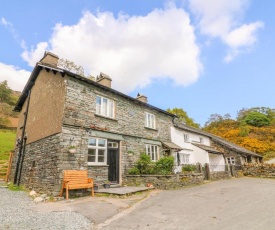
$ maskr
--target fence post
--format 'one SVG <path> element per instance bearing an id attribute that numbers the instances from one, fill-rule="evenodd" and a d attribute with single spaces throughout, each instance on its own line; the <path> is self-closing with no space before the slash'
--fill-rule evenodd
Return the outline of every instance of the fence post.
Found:
<path id="1" fill-rule="evenodd" d="M 197 163 L 196 166 L 196 170 L 198 173 L 202 173 L 202 167 L 201 163 Z"/>
<path id="2" fill-rule="evenodd" d="M 210 169 L 209 163 L 205 163 L 205 179 L 207 180 L 211 180 Z"/>

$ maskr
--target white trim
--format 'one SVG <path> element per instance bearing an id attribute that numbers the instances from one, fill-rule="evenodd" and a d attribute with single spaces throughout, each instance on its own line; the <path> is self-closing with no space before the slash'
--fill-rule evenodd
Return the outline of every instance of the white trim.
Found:
<path id="1" fill-rule="evenodd" d="M 155 115 L 147 112 L 145 112 L 145 127 L 154 129 L 156 128 Z"/>
<path id="2" fill-rule="evenodd" d="M 90 165 L 107 165 L 107 139 L 97 138 L 89 138 L 88 143 L 88 160 L 89 158 L 89 150 L 95 150 L 95 154 L 94 155 L 95 159 L 94 163 L 93 161 L 88 161 L 87 159 L 87 164 Z M 99 154 L 99 150 L 103 150 L 104 152 L 103 158 L 104 156 L 103 162 L 98 162 Z M 89 145 L 89 141 L 91 140 L 95 140 L 95 145 Z M 100 146 L 99 143 L 100 140 L 105 142 L 104 145 L 105 146 Z"/>
<path id="3" fill-rule="evenodd" d="M 96 114 L 107 117 L 114 118 L 115 118 L 114 112 L 115 110 L 115 104 L 114 100 L 109 99 L 101 96 L 99 95 L 97 95 L 96 98 Z"/>
<path id="4" fill-rule="evenodd" d="M 149 155 L 152 161 L 155 162 L 159 159 L 159 146 L 155 145 L 147 144 L 145 145 L 146 149 L 146 154 Z"/>

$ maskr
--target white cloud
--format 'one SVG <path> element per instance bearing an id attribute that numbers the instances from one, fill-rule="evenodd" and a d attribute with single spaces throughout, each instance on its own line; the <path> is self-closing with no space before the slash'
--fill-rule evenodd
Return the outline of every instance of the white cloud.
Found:
<path id="1" fill-rule="evenodd" d="M 234 59 L 239 53 L 245 52 L 248 48 L 252 47 L 257 40 L 257 31 L 264 26 L 264 23 L 259 21 L 246 24 L 241 23 L 243 16 L 245 12 L 248 7 L 249 1 L 247 0 L 207 0 L 209 1 L 201 0 L 189 0 L 190 4 L 190 8 L 192 12 L 196 17 L 198 21 L 198 25 L 201 33 L 207 35 L 211 37 L 215 37 L 219 38 L 229 47 L 227 56 L 225 58 L 226 61 L 230 61 Z"/>
<path id="2" fill-rule="evenodd" d="M 44 43 L 39 43 L 35 49 L 27 50 L 22 54 L 23 58 L 33 66 L 43 55 L 44 49 L 48 48 L 52 52 L 63 58 L 71 60 L 83 66 L 85 70 L 95 76 L 102 72 L 112 76 L 114 88 L 128 93 L 138 87 L 143 87 L 150 83 L 152 79 L 168 77 L 173 80 L 176 84 L 186 86 L 196 81 L 198 78 L 202 69 L 202 65 L 199 58 L 200 52 L 194 33 L 194 29 L 190 23 L 189 15 L 182 9 L 177 8 L 171 4 L 166 9 L 156 9 L 145 16 L 132 16 L 121 14 L 116 18 L 109 12 L 99 12 L 95 15 L 87 11 L 83 15 L 77 24 L 71 26 L 67 25 L 57 24 L 50 40 Z"/>
<path id="3" fill-rule="evenodd" d="M 44 53 L 47 49 L 48 47 L 48 43 L 46 42 L 42 42 L 38 43 L 35 49 L 32 46 L 31 51 L 27 51 L 26 45 L 24 41 L 21 45 L 25 48 L 25 50 L 21 55 L 23 59 L 27 61 L 30 66 L 34 67 L 37 62 L 43 57 Z"/>
<path id="4" fill-rule="evenodd" d="M 12 89 L 18 91 L 22 91 L 31 73 L 28 71 L 22 69 L 18 69 L 17 67 L 11 65 L 7 65 L 3 63 L 0 62 L 0 70 L 1 68 L 0 75 L 0 82 L 7 80 L 8 82 L 8 86 Z"/>

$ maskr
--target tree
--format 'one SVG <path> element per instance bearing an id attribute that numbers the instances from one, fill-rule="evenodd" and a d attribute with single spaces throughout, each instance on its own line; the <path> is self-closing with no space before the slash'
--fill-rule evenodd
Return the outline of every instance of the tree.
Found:
<path id="1" fill-rule="evenodd" d="M 259 112 L 249 112 L 245 118 L 244 117 L 244 122 L 245 120 L 246 124 L 253 126 L 259 127 L 266 126 L 270 125 L 271 121 L 267 116 L 268 115 L 263 114 Z"/>
<path id="2" fill-rule="evenodd" d="M 193 119 L 188 116 L 187 112 L 186 112 L 181 108 L 175 108 L 171 109 L 169 108 L 168 107 L 167 112 L 177 115 L 181 121 L 182 121 L 186 124 L 193 127 L 198 128 L 200 128 L 200 126 L 197 122 L 196 124 Z"/>
<path id="3" fill-rule="evenodd" d="M 8 84 L 6 80 L 0 83 L 0 103 L 14 104 L 15 102 L 13 97 L 12 96 L 12 91 L 8 86 Z"/>
<path id="4" fill-rule="evenodd" d="M 73 62 L 66 59 L 59 59 L 58 64 L 58 66 L 66 70 L 74 73 L 79 75 L 83 77 L 85 77 L 90 80 L 95 81 L 95 77 L 92 77 L 94 76 L 87 74 L 89 75 L 85 75 L 84 70 L 84 69 L 81 65 L 77 65 Z"/>

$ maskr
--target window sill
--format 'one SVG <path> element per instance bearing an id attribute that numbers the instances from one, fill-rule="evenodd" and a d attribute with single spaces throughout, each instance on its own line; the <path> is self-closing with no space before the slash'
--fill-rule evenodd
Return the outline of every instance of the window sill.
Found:
<path id="1" fill-rule="evenodd" d="M 117 123 L 118 120 L 114 118 L 109 117 L 97 114 L 95 114 L 95 116 L 107 119 L 114 121 L 116 121 Z"/>
<path id="2" fill-rule="evenodd" d="M 98 164 L 88 163 L 88 167 L 92 167 L 90 166 L 97 167 L 109 167 L 109 165 L 103 164 Z"/>
<path id="3" fill-rule="evenodd" d="M 158 130 L 153 128 L 147 127 L 143 127 L 146 129 L 154 131 L 158 131 Z"/>

